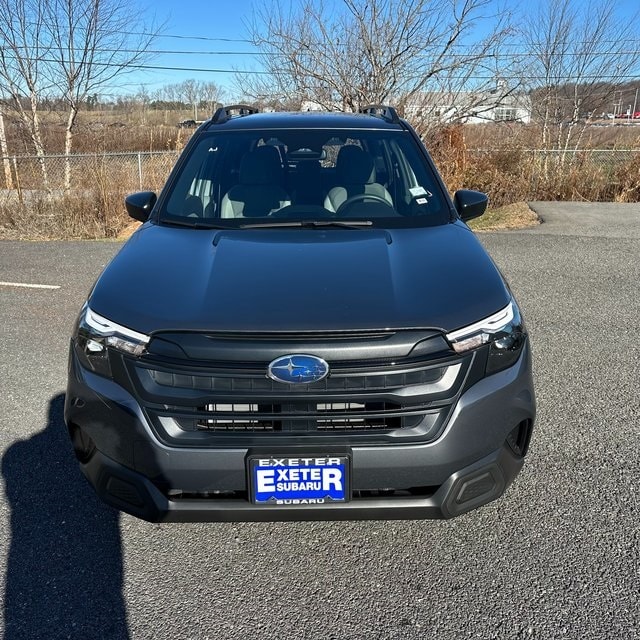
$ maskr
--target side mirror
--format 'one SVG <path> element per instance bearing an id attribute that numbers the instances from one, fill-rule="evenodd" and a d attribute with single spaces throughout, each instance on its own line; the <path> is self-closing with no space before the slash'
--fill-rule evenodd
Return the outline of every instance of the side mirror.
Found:
<path id="1" fill-rule="evenodd" d="M 130 217 L 141 222 L 146 222 L 157 200 L 157 195 L 153 192 L 138 192 L 128 195 L 125 199 L 125 207 Z"/>
<path id="2" fill-rule="evenodd" d="M 454 201 L 455 207 L 460 217 L 465 222 L 483 215 L 486 210 L 488 202 L 488 198 L 486 194 L 477 191 L 469 190 L 457 190 L 454 195 Z"/>

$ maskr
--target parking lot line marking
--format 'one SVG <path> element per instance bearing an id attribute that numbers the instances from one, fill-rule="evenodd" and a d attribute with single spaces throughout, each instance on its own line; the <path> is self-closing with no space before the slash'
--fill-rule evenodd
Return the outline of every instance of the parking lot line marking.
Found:
<path id="1" fill-rule="evenodd" d="M 0 281 L 0 286 L 21 287 L 25 288 L 48 289 L 55 290 L 61 287 L 58 285 L 36 284 Z"/>

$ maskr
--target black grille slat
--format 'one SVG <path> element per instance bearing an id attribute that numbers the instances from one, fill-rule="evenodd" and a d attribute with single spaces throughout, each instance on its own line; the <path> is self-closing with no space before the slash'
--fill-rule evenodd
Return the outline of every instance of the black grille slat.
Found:
<path id="1" fill-rule="evenodd" d="M 423 415 L 428 408 L 423 406 L 417 406 L 407 410 L 397 405 L 393 408 L 378 410 L 369 410 L 365 407 L 356 412 L 327 410 L 313 411 L 280 411 L 281 405 L 274 405 L 274 412 L 254 412 L 248 411 L 228 412 L 214 411 L 208 412 L 203 410 L 199 411 L 186 411 L 181 407 L 169 407 L 167 411 L 158 411 L 159 415 L 166 413 L 174 417 L 182 419 L 223 419 L 232 415 L 239 418 L 261 420 L 269 420 L 275 417 L 279 419 L 296 419 L 302 417 L 316 420 L 325 419 L 329 416 L 336 419 L 349 418 L 355 416 L 369 416 L 406 417 Z"/>
<path id="2" fill-rule="evenodd" d="M 271 392 L 276 393 L 289 392 L 296 393 L 340 391 L 365 391 L 384 390 L 435 383 L 444 375 L 446 367 L 431 367 L 409 372 L 360 375 L 351 374 L 347 375 L 334 374 L 321 381 L 303 385 L 291 385 L 271 380 L 264 374 L 259 376 L 233 375 L 216 373 L 210 376 L 177 374 L 154 369 L 140 367 L 139 372 L 146 372 L 156 384 L 166 387 L 182 389 L 192 389 L 216 392 L 220 391 L 233 392 Z"/>

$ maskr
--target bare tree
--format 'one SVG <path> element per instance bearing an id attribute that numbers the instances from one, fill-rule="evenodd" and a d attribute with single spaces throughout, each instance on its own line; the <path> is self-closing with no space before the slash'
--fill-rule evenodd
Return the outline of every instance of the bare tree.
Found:
<path id="1" fill-rule="evenodd" d="M 176 84 L 165 85 L 161 90 L 161 94 L 167 102 L 173 103 L 177 105 L 189 105 L 193 111 L 193 119 L 198 121 L 198 109 L 205 108 L 208 114 L 212 114 L 217 103 L 222 99 L 224 92 L 220 87 L 213 82 L 200 82 L 194 79 L 188 79 Z"/>
<path id="2" fill-rule="evenodd" d="M 27 131 L 40 162 L 44 187 L 48 189 L 49 185 L 47 170 L 44 158 L 45 152 L 40 118 L 38 110 L 41 98 L 47 93 L 50 87 L 44 76 L 44 67 L 49 54 L 49 48 L 45 34 L 47 16 L 44 5 L 37 0 L 0 0 L 0 85 L 1 97 L 6 107 L 15 112 Z"/>
<path id="3" fill-rule="evenodd" d="M 199 83 L 193 79 L 188 79 L 178 84 L 176 88 L 180 101 L 186 102 L 188 104 L 193 108 L 193 119 L 197 121 L 198 119 L 198 107 L 200 100 L 200 94 L 201 88 Z"/>
<path id="4" fill-rule="evenodd" d="M 563 163 L 570 149 L 578 147 L 587 129 L 592 113 L 610 112 L 615 92 L 630 76 L 639 73 L 640 54 L 636 45 L 639 35 L 637 20 L 623 20 L 616 15 L 616 4 L 614 0 L 600 0 L 586 4 L 577 4 L 569 0 L 544 0 L 536 10 L 527 14 L 522 35 L 526 47 L 525 58 L 527 75 L 533 98 L 534 113 L 541 125 L 541 142 L 544 148 L 555 148 L 562 151 L 560 158 Z"/>
<path id="5" fill-rule="evenodd" d="M 157 102 L 166 103 L 169 109 L 176 109 L 180 101 L 176 84 L 169 84 L 163 86 L 156 90 L 154 97 Z"/>
<path id="6" fill-rule="evenodd" d="M 253 42 L 260 50 L 259 59 L 266 72 L 263 76 L 238 73 L 237 81 L 241 92 L 254 99 L 269 102 L 282 95 L 303 105 L 305 101 L 329 110 L 355 110 L 369 103 L 393 102 L 416 118 L 437 118 L 436 108 L 428 96 L 447 94 L 458 106 L 463 93 L 468 101 L 488 90 L 502 89 L 503 85 L 497 82 L 503 73 L 498 67 L 496 52 L 509 34 L 506 13 L 491 14 L 495 4 L 489 0 L 345 0 L 330 2 L 323 0 L 302 0 L 285 10 L 279 5 L 256 11 L 251 28 Z M 461 118 L 467 115 L 471 106 L 467 104 L 457 110 Z M 474 39 L 476 28 L 481 21 L 485 35 Z M 448 117 L 458 117 L 457 112 L 449 111 Z M 494 94 L 494 103 L 500 99 Z"/>
<path id="7" fill-rule="evenodd" d="M 152 96 L 143 84 L 138 90 L 135 95 L 136 100 L 139 106 L 142 118 L 142 124 L 145 125 L 147 124 L 147 112 L 150 104 L 152 100 Z"/>
<path id="8" fill-rule="evenodd" d="M 65 169 L 65 189 L 70 188 L 70 166 L 67 156 L 72 152 L 73 137 L 78 113 L 88 96 L 111 84 L 118 76 L 131 70 L 143 60 L 156 33 L 155 28 L 143 22 L 138 11 L 126 0 L 38 0 L 38 4 L 44 7 L 49 46 L 49 63 L 47 67 L 50 81 L 64 99 L 68 108 L 65 141 L 65 154 L 67 158 Z"/>
<path id="9" fill-rule="evenodd" d="M 69 160 L 78 113 L 88 97 L 113 82 L 119 75 L 132 69 L 143 59 L 154 36 L 154 29 L 144 25 L 140 16 L 126 0 L 0 0 L 0 88 L 2 96 L 28 130 L 36 155 L 40 158 L 44 187 L 49 188 L 48 174 L 44 159 L 45 149 L 39 110 L 44 99 L 51 95 L 61 97 L 68 108 L 65 131 L 65 188 L 70 188 L 70 167 Z"/>
<path id="10" fill-rule="evenodd" d="M 212 81 L 200 83 L 200 101 L 202 104 L 203 102 L 209 116 L 213 114 L 217 105 L 222 99 L 224 97 L 224 93 L 222 89 Z"/>

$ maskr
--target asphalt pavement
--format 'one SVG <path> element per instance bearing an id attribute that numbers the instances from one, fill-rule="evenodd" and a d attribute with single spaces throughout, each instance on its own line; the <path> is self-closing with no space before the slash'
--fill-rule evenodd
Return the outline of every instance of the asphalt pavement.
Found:
<path id="1" fill-rule="evenodd" d="M 61 423 L 68 339 L 74 318 L 94 279 L 121 245 L 107 242 L 0 242 L 0 282 L 56 286 L 46 289 L 0 285 L 0 449 L 2 480 L 0 490 L 0 597 L 4 614 L 0 627 L 6 640 L 31 639 L 321 638 L 538 639 L 570 638 L 632 640 L 640 637 L 640 350 L 640 205 L 533 203 L 544 224 L 526 231 L 481 234 L 481 239 L 507 277 L 522 306 L 532 339 L 539 414 L 524 470 L 501 500 L 451 521 L 152 525 L 118 513 L 99 503 L 78 470 Z"/>

